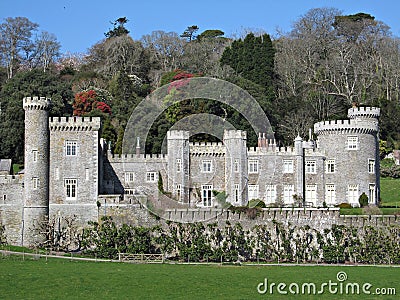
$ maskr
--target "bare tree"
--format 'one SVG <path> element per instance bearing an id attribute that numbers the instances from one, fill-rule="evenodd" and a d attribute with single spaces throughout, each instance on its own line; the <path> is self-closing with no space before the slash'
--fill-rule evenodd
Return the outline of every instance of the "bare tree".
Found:
<path id="1" fill-rule="evenodd" d="M 6 65 L 8 78 L 12 78 L 14 74 L 14 70 L 18 67 L 19 62 L 23 59 L 22 54 L 32 50 L 33 46 L 31 39 L 33 32 L 38 28 L 38 24 L 32 22 L 28 19 L 24 17 L 15 17 L 17 18 L 7 17 L 4 23 L 0 24 L 0 55 L 2 64 Z"/>

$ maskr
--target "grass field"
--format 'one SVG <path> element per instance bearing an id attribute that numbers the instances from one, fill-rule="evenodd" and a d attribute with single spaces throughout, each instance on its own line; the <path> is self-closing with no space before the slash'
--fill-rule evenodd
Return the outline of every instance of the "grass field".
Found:
<path id="1" fill-rule="evenodd" d="M 19 257 L 0 257 L 0 299 L 7 299 L 244 299 L 293 298 L 294 295 L 280 295 L 275 288 L 272 295 L 267 290 L 267 294 L 259 294 L 256 286 L 268 278 L 268 285 L 282 282 L 287 284 L 285 290 L 289 292 L 288 287 L 291 283 L 297 283 L 301 288 L 301 284 L 305 282 L 315 284 L 319 290 L 322 283 L 331 281 L 339 284 L 337 277 L 338 271 L 347 273 L 347 280 L 342 283 L 357 283 L 361 286 L 366 283 L 371 283 L 371 295 L 365 295 L 360 291 L 361 295 L 347 295 L 339 290 L 336 294 L 331 294 L 326 286 L 323 295 L 309 295 L 308 293 L 296 295 L 295 299 L 378 299 L 395 299 L 397 296 L 382 296 L 372 295 L 379 288 L 395 288 L 397 293 L 400 293 L 400 268 L 391 267 L 341 266 L 241 266 L 195 265 L 143 264 L 132 264 L 93 262 L 79 262 L 57 259 L 23 260 Z"/>
<path id="2" fill-rule="evenodd" d="M 381 183 L 380 181 L 381 189 L 381 193 L 382 205 L 385 206 L 385 205 L 394 206 L 400 207 L 400 179 L 385 178 L 381 178 Z"/>

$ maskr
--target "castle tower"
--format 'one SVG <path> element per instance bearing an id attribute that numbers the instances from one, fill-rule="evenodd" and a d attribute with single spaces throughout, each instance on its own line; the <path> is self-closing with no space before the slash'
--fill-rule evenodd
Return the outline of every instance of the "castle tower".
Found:
<path id="1" fill-rule="evenodd" d="M 359 205 L 358 199 L 363 192 L 368 196 L 370 204 L 377 204 L 380 195 L 379 158 L 379 134 L 378 118 L 380 114 L 380 109 L 373 107 L 357 107 L 348 109 L 348 116 L 350 120 L 325 121 L 314 124 L 314 132 L 318 136 L 317 143 L 317 148 L 325 154 L 325 171 L 324 175 L 325 187 L 325 200 L 328 205 L 347 202 L 355 206 Z M 332 201 L 336 203 L 328 203 Z"/>
<path id="2" fill-rule="evenodd" d="M 246 142 L 247 136 L 245 131 L 237 130 L 225 130 L 224 133 L 223 141 L 226 148 L 225 163 L 225 190 L 228 196 L 226 201 L 235 206 L 242 206 L 247 205 L 248 197 L 248 170 L 247 149 Z"/>
<path id="3" fill-rule="evenodd" d="M 23 99 L 23 107 L 25 111 L 25 156 L 24 193 L 24 197 L 22 233 L 22 244 L 25 246 L 31 246 L 43 239 L 40 235 L 39 230 L 40 223 L 48 219 L 49 211 L 49 117 L 50 99 L 43 97 L 27 97 Z"/>
<path id="4" fill-rule="evenodd" d="M 167 139 L 168 167 L 167 171 L 168 183 L 168 189 L 172 194 L 179 202 L 188 203 L 190 202 L 189 195 L 190 162 L 189 161 L 189 131 L 173 130 L 167 132 Z"/>

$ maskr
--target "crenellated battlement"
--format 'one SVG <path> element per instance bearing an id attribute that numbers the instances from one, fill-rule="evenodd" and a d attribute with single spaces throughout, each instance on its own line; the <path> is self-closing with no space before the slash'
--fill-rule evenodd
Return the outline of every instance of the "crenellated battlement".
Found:
<path id="1" fill-rule="evenodd" d="M 190 154 L 192 156 L 224 156 L 226 152 L 226 148 L 222 142 L 192 142 L 189 144 Z"/>
<path id="2" fill-rule="evenodd" d="M 24 98 L 23 99 L 23 109 L 26 110 L 48 110 L 50 107 L 51 103 L 51 99 L 44 97 L 26 97 Z"/>
<path id="3" fill-rule="evenodd" d="M 348 110 L 348 118 L 353 119 L 359 118 L 376 119 L 380 116 L 380 108 L 372 107 L 353 107 Z"/>
<path id="4" fill-rule="evenodd" d="M 379 129 L 378 125 L 378 121 L 363 119 L 354 118 L 356 119 L 344 120 L 323 121 L 314 124 L 314 131 L 317 135 L 330 134 L 335 134 L 339 133 L 344 134 L 366 134 L 377 133 Z"/>
<path id="5" fill-rule="evenodd" d="M 22 184 L 23 182 L 23 175 L 0 175 L 0 184 Z"/>
<path id="6" fill-rule="evenodd" d="M 269 147 L 249 147 L 248 150 L 248 155 L 272 155 L 270 154 L 279 155 L 284 155 L 286 154 L 293 155 L 295 151 L 293 147 L 278 147 L 274 144 L 270 143 L 272 144 L 269 144 Z"/>
<path id="7" fill-rule="evenodd" d="M 244 141 L 247 137 L 247 132 L 242 130 L 225 130 L 224 133 L 224 139 L 244 139 Z"/>
<path id="8" fill-rule="evenodd" d="M 167 156 L 166 154 L 141 154 L 138 156 L 135 154 L 115 154 L 113 155 L 108 157 L 108 159 L 110 163 L 135 162 L 166 162 Z"/>
<path id="9" fill-rule="evenodd" d="M 99 130 L 101 126 L 101 122 L 100 117 L 82 117 L 74 116 L 72 117 L 53 117 L 49 118 L 49 127 L 51 131 L 95 131 Z"/>

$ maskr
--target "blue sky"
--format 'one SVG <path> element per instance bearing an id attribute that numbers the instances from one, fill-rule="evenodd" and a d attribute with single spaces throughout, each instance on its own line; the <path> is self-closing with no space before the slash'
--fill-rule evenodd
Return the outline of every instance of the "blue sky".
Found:
<path id="1" fill-rule="evenodd" d="M 4 18 L 22 16 L 40 25 L 39 29 L 55 34 L 62 47 L 62 52 L 84 52 L 93 45 L 103 39 L 105 34 L 112 26 L 109 22 L 123 16 L 128 17 L 129 21 L 126 27 L 130 30 L 133 38 L 138 40 L 143 34 L 148 34 L 155 30 L 174 31 L 180 34 L 190 25 L 198 25 L 201 31 L 208 29 L 222 29 L 228 36 L 240 32 L 242 28 L 261 28 L 273 36 L 278 28 L 284 31 L 290 30 L 291 24 L 311 8 L 332 7 L 342 10 L 344 14 L 352 14 L 360 12 L 368 13 L 390 26 L 394 35 L 400 36 L 400 0 L 272 0 L 249 0 L 245 1 L 233 0 L 165 0 L 161 1 L 157 0 L 114 0 L 110 1 L 90 0 L 0 0 L 0 22 L 4 22 Z"/>

